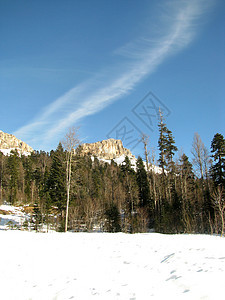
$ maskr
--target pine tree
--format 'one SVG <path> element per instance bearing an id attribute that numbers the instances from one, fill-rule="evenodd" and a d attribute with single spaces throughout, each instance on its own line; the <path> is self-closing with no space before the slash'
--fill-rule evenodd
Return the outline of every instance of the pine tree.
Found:
<path id="1" fill-rule="evenodd" d="M 166 136 L 167 141 L 166 142 L 166 150 L 165 154 L 167 162 L 168 169 L 170 172 L 174 172 L 174 166 L 173 157 L 176 151 L 177 151 L 177 147 L 173 144 L 175 144 L 175 141 L 172 135 L 172 133 L 171 131 L 167 129 Z"/>
<path id="2" fill-rule="evenodd" d="M 116 204 L 113 203 L 112 202 L 106 211 L 105 214 L 106 218 L 106 222 L 105 227 L 107 232 L 117 232 L 121 231 L 120 220 L 120 215 L 119 210 Z"/>
<path id="3" fill-rule="evenodd" d="M 0 154 L 0 204 L 2 204 L 3 196 L 4 181 L 5 177 L 5 157 L 3 153 L 1 151 Z"/>
<path id="4" fill-rule="evenodd" d="M 215 163 L 212 167 L 211 170 L 211 174 L 214 182 L 216 186 L 219 185 L 223 185 L 225 188 L 225 140 L 222 134 L 217 133 L 214 137 L 211 144 L 211 152 L 213 153 L 212 157 L 213 157 Z"/>
<path id="5" fill-rule="evenodd" d="M 42 220 L 42 215 L 39 207 L 37 203 L 35 203 L 34 206 L 32 219 L 31 223 L 33 223 L 34 227 L 34 229 L 37 233 L 40 229 Z"/>
<path id="6" fill-rule="evenodd" d="M 44 172 L 43 179 L 40 183 L 39 186 L 39 195 L 40 201 L 42 205 L 43 213 L 45 218 L 45 222 L 47 226 L 47 233 L 49 228 L 49 227 L 51 224 L 51 218 L 50 218 L 52 211 L 52 204 L 53 204 L 52 200 L 50 196 L 49 189 L 49 172 L 48 167 L 46 167 Z"/>
<path id="7" fill-rule="evenodd" d="M 179 170 L 178 168 L 180 190 L 181 206 L 181 215 L 179 216 L 183 219 L 182 220 L 185 232 L 191 232 L 193 229 L 193 225 L 192 225 L 194 217 L 194 212 L 195 210 L 193 198 L 194 188 L 194 176 L 192 164 L 189 161 L 188 157 L 184 154 L 180 157 L 179 162 Z"/>
<path id="8" fill-rule="evenodd" d="M 93 184 L 92 193 L 92 197 L 97 198 L 97 199 L 100 198 L 101 192 L 102 183 L 101 176 L 101 169 L 100 165 L 95 163 L 95 164 L 92 170 L 92 180 Z M 96 159 L 97 161 L 97 158 Z"/>
<path id="9" fill-rule="evenodd" d="M 134 175 L 134 168 L 133 170 L 131 162 L 128 156 L 126 156 L 121 166 L 120 167 L 123 175 L 125 176 L 125 174 L 133 173 Z"/>
<path id="10" fill-rule="evenodd" d="M 62 147 L 61 143 L 60 142 L 56 150 L 51 152 L 52 162 L 47 182 L 47 186 L 52 203 L 52 204 L 56 205 L 58 209 L 61 213 L 65 210 L 66 206 L 66 187 L 65 180 L 66 176 L 65 173 L 65 169 L 64 158 L 65 154 Z"/>
<path id="11" fill-rule="evenodd" d="M 23 166 L 25 173 L 25 190 L 26 198 L 28 203 L 32 201 L 34 199 L 31 199 L 32 197 L 31 189 L 33 176 L 32 171 L 32 162 L 30 157 L 25 157 L 24 159 Z"/>
<path id="12" fill-rule="evenodd" d="M 137 160 L 137 170 L 136 174 L 137 178 L 137 182 L 139 190 L 139 194 L 140 206 L 143 207 L 147 207 L 151 209 L 153 208 L 153 204 L 150 197 L 150 192 L 148 178 L 142 158 L 139 156 Z"/>
<path id="13" fill-rule="evenodd" d="M 166 159 L 167 141 L 166 135 L 167 133 L 167 128 L 165 123 L 164 122 L 162 114 L 160 110 L 159 109 L 160 118 L 158 126 L 159 128 L 159 138 L 158 142 L 159 154 L 159 165 L 162 169 L 163 176 L 165 173 L 166 163 Z"/>
<path id="14" fill-rule="evenodd" d="M 163 116 L 159 109 L 159 125 L 158 123 L 159 131 L 158 147 L 159 149 L 159 165 L 162 169 L 161 181 L 160 194 L 160 199 L 158 202 L 157 212 L 157 216 L 156 216 L 159 228 L 164 232 L 168 232 L 168 230 L 172 230 L 173 224 L 173 220 L 175 213 L 174 209 L 178 211 L 180 206 L 179 200 L 176 189 L 175 165 L 173 161 L 173 157 L 176 151 L 177 151 L 177 147 L 174 145 L 175 143 L 172 133 L 167 127 L 164 121 Z"/>
<path id="15" fill-rule="evenodd" d="M 9 202 L 14 205 L 17 200 L 18 189 L 19 171 L 19 161 L 20 161 L 18 152 L 16 150 L 12 150 L 9 157 L 8 158 L 8 170 L 10 178 L 9 183 Z"/>
<path id="16" fill-rule="evenodd" d="M 159 165 L 162 169 L 163 174 L 165 174 L 165 169 L 172 171 L 174 165 L 172 160 L 174 155 L 178 148 L 174 145 L 175 143 L 172 133 L 167 127 L 165 123 L 164 124 L 163 116 L 160 110 L 159 111 L 160 118 L 158 128 L 159 126 L 159 138 L 158 142 L 159 154 Z"/>
<path id="17" fill-rule="evenodd" d="M 136 179 L 136 175 L 131 163 L 131 162 L 128 156 L 126 156 L 124 161 L 120 167 L 121 171 L 121 180 L 122 180 L 125 192 L 124 199 L 124 209 L 123 207 L 124 215 L 124 220 L 123 218 L 124 227 L 125 231 L 132 233 L 135 231 L 134 220 L 134 215 L 135 215 L 138 203 L 138 187 Z"/>

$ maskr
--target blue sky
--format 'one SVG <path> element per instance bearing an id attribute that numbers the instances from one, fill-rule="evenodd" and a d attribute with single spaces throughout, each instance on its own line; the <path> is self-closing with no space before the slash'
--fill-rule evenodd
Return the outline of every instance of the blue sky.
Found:
<path id="1" fill-rule="evenodd" d="M 225 106 L 224 102 L 225 88 L 225 2 L 221 0 L 191 0 L 187 1 L 125 0 L 120 1 L 110 0 L 72 0 L 60 1 L 0 0 L 0 87 L 1 107 L 0 130 L 14 134 L 35 149 L 48 151 L 55 148 L 71 126 L 79 126 L 80 138 L 84 142 L 93 142 L 111 137 L 122 139 L 125 146 L 131 149 L 135 155 L 143 154 L 142 145 L 138 144 L 141 131 L 150 136 L 150 147 L 157 149 L 158 132 L 157 127 L 157 109 L 162 107 L 168 128 L 173 132 L 177 146 L 189 155 L 194 134 L 197 131 L 208 148 L 215 133 L 225 134 Z"/>

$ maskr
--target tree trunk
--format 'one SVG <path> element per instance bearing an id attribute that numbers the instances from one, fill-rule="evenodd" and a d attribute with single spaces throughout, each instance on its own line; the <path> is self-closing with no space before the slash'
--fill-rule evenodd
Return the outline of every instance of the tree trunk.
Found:
<path id="1" fill-rule="evenodd" d="M 66 182 L 67 196 L 66 213 L 65 228 L 65 232 L 67 232 L 68 226 L 68 220 L 69 208 L 70 192 L 71 175 L 71 171 L 72 155 L 72 151 L 68 153 L 67 163 L 66 172 Z"/>

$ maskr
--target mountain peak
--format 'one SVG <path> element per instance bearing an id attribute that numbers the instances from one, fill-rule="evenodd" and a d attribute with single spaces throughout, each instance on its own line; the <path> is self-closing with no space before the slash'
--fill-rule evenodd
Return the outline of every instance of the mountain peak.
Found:
<path id="1" fill-rule="evenodd" d="M 117 158 L 121 156 L 127 156 L 131 158 L 134 158 L 134 156 L 128 149 L 124 147 L 121 140 L 110 138 L 111 139 L 103 140 L 98 142 L 92 143 L 85 143 L 80 146 L 80 151 L 82 155 L 89 154 L 93 156 L 95 156 L 102 159 L 113 159 Z"/>
<path id="2" fill-rule="evenodd" d="M 17 139 L 14 135 L 6 133 L 0 130 L 0 151 L 4 153 L 5 154 L 9 154 L 11 150 L 16 150 L 20 153 L 18 154 L 29 154 L 34 151 L 31 147 L 21 140 Z"/>

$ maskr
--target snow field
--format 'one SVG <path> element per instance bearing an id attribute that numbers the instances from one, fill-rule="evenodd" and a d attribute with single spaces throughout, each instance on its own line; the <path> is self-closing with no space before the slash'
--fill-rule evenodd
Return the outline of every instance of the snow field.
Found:
<path id="1" fill-rule="evenodd" d="M 116 234 L 98 233 L 50 233 L 46 234 L 40 233 L 16 231 L 0 231 L 1 249 L 0 298 L 5 300 L 12 299 L 49 299 L 133 299 L 224 299 L 225 295 L 224 286 L 225 264 L 225 239 L 216 236 L 196 235 L 163 235 L 154 233 L 129 235 L 120 233 Z"/>

